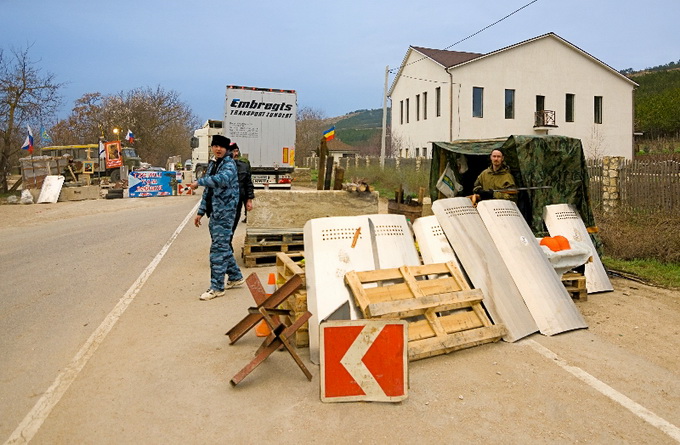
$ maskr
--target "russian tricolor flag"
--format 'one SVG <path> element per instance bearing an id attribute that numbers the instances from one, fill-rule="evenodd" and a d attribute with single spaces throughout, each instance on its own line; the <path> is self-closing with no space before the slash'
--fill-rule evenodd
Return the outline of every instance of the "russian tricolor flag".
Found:
<path id="1" fill-rule="evenodd" d="M 29 125 L 27 125 L 28 133 L 24 142 L 23 146 L 21 147 L 23 150 L 27 150 L 31 154 L 33 153 L 34 139 L 32 132 L 32 131 Z"/>
<path id="2" fill-rule="evenodd" d="M 134 135 L 129 128 L 125 138 L 130 144 L 134 143 Z"/>

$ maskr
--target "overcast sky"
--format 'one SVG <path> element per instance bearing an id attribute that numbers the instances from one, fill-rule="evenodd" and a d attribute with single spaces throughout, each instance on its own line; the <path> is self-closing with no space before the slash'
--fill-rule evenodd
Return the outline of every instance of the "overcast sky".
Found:
<path id="1" fill-rule="evenodd" d="M 526 8 L 448 50 L 487 53 L 552 31 L 615 69 L 641 69 L 680 60 L 680 33 L 678 27 L 680 0 L 535 0 L 439 0 L 412 2 L 376 0 L 318 1 L 224 0 L 62 0 L 56 1 L 0 0 L 0 47 L 6 51 L 31 45 L 30 56 L 42 70 L 55 74 L 59 82 L 69 82 L 63 90 L 64 104 L 60 118 L 68 115 L 76 99 L 89 92 L 112 94 L 145 86 L 177 91 L 201 121 L 222 117 L 226 84 L 297 90 L 299 107 L 311 107 L 332 118 L 355 110 L 382 108 L 385 67 L 398 68 L 409 45 L 444 49 L 486 27 L 529 3 Z"/>

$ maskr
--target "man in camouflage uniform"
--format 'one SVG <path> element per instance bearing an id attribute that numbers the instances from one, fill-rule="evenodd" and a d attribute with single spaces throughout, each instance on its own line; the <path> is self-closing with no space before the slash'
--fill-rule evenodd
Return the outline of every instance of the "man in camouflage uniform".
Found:
<path id="1" fill-rule="evenodd" d="M 508 166 L 504 162 L 504 155 L 500 150 L 496 149 L 490 153 L 491 166 L 486 169 L 479 175 L 474 184 L 473 190 L 474 196 L 474 202 L 480 201 L 486 199 L 505 199 L 517 201 L 517 193 L 505 193 L 493 190 L 499 190 L 515 188 L 515 181 Z"/>
<path id="2" fill-rule="evenodd" d="M 225 290 L 242 285 L 245 280 L 235 260 L 230 243 L 236 210 L 239 199 L 239 186 L 236 165 L 232 158 L 227 154 L 231 140 L 218 134 L 212 137 L 211 147 L 214 157 L 209 163 L 206 174 L 197 181 L 189 185 L 195 190 L 199 185 L 205 187 L 202 197 L 194 222 L 196 227 L 200 227 L 203 215 L 208 216 L 211 239 L 210 255 L 211 275 L 211 281 L 210 288 L 200 296 L 200 300 L 208 300 L 225 295 Z M 225 274 L 229 277 L 225 287 Z"/>

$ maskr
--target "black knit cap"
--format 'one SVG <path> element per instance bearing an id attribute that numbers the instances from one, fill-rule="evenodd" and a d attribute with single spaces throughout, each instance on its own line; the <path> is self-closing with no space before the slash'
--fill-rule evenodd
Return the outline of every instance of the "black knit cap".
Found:
<path id="1" fill-rule="evenodd" d="M 212 138 L 211 146 L 217 145 L 226 149 L 229 149 L 231 143 L 230 139 L 224 136 L 220 135 L 213 135 Z"/>

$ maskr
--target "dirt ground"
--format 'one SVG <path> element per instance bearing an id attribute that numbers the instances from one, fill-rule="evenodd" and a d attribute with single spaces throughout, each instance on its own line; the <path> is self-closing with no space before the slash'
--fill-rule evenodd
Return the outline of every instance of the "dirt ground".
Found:
<path id="1" fill-rule="evenodd" d="M 315 376 L 311 385 L 282 353 L 270 360 L 234 390 L 226 381 L 248 361 L 258 342 L 254 337 L 232 346 L 225 345 L 224 329 L 239 320 L 252 301 L 247 290 L 207 303 L 197 301 L 206 273 L 205 255 L 204 242 L 195 242 L 196 231 L 188 231 L 177 240 L 183 258 L 166 258 L 167 265 L 159 269 L 37 435 L 35 443 L 97 442 L 98 437 L 105 443 L 123 442 L 168 443 L 181 439 L 195 443 L 251 443 L 255 437 L 286 443 L 299 443 L 326 438 L 327 443 L 407 443 L 415 437 L 447 443 L 494 442 L 577 443 L 669 443 L 671 438 L 580 384 L 537 354 L 531 354 L 531 348 L 547 348 L 613 386 L 677 426 L 680 421 L 680 293 L 612 276 L 613 292 L 591 294 L 586 301 L 576 301 L 590 328 L 547 338 L 537 334 L 515 344 L 498 342 L 410 364 L 410 397 L 400 404 L 321 404 L 318 398 L 319 368 L 310 365 L 306 348 L 300 354 Z M 0 227 L 18 227 L 77 217 L 85 213 L 101 213 L 163 205 L 163 199 L 122 199 L 67 202 L 53 204 L 0 206 Z M 197 260 L 189 262 L 186 283 L 168 295 L 166 285 L 179 267 L 187 267 L 186 257 Z M 243 269 L 244 273 L 266 274 L 274 268 Z M 380 209 L 386 213 L 386 200 L 382 199 Z"/>

